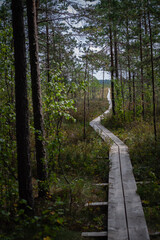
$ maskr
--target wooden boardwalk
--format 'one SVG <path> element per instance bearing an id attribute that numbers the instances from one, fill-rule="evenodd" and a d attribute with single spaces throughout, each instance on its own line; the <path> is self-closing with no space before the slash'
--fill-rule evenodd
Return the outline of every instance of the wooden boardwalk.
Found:
<path id="1" fill-rule="evenodd" d="M 140 198 L 136 192 L 137 188 L 135 180 L 132 169 L 130 158 L 128 152 L 128 147 L 118 138 L 111 132 L 103 126 L 101 124 L 101 119 L 104 116 L 102 115 L 90 122 L 90 125 L 96 130 L 105 142 L 110 138 L 113 142 L 110 152 L 110 163 L 111 163 L 109 175 L 109 187 L 108 210 L 108 231 L 106 235 L 108 236 L 108 240 L 150 240 L 147 227 Z M 111 108 L 111 101 L 108 95 L 110 103 L 110 107 L 105 113 L 107 115 Z"/>

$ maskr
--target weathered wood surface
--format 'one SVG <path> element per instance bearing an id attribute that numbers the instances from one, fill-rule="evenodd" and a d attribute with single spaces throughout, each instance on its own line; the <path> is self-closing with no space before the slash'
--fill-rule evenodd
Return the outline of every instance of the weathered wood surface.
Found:
<path id="1" fill-rule="evenodd" d="M 101 136 L 104 141 L 108 141 L 110 138 L 113 142 L 110 152 L 110 162 L 111 164 L 109 176 L 109 184 L 108 215 L 108 240 L 150 240 L 147 227 L 142 206 L 141 201 L 139 196 L 136 192 L 137 188 L 135 180 L 132 169 L 130 158 L 128 152 L 128 147 L 117 137 L 111 132 L 103 126 L 102 126 L 100 122 L 103 117 L 103 114 L 89 123 L 95 130 Z M 107 114 L 109 111 L 104 112 Z"/>
<path id="2" fill-rule="evenodd" d="M 108 202 L 88 202 L 90 203 L 86 203 L 85 206 L 86 207 L 93 206 L 94 207 L 103 206 L 107 206 L 108 204 Z"/>
<path id="3" fill-rule="evenodd" d="M 84 237 L 107 237 L 107 232 L 103 231 L 105 232 L 83 232 L 81 236 Z M 118 239 L 117 238 L 117 240 L 118 240 Z"/>
<path id="4" fill-rule="evenodd" d="M 124 198 L 123 193 L 123 185 L 121 175 L 121 168 L 119 160 L 119 155 L 118 146 L 115 144 L 113 144 L 110 152 L 111 166 L 109 176 L 109 187 L 108 208 L 108 239 L 113 240 L 117 240 L 115 239 L 122 240 L 128 240 L 128 232 L 126 214 Z"/>
<path id="5" fill-rule="evenodd" d="M 108 183 L 97 183 L 93 185 L 96 185 L 94 186 L 101 187 L 107 187 L 108 185 Z"/>

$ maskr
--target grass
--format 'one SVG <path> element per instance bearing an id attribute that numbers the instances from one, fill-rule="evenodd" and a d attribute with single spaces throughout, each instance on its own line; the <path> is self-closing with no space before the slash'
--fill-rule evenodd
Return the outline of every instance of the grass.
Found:
<path id="1" fill-rule="evenodd" d="M 156 145 L 154 135 L 152 122 L 151 120 L 145 121 L 140 120 L 124 122 L 124 121 L 115 117 L 110 116 L 110 117 L 104 120 L 103 124 L 122 140 L 129 148 L 130 157 L 132 162 L 133 170 L 136 181 L 144 181 L 144 184 L 138 184 L 138 188 L 137 192 L 138 192 L 141 198 L 148 227 L 149 232 L 156 232 L 156 231 L 160 232 L 160 200 L 159 202 L 160 196 L 160 174 L 159 176 L 160 168 L 160 144 L 159 139 Z M 157 131 L 159 134 L 159 127 Z M 146 180 L 149 183 L 145 183 Z"/>
<path id="2" fill-rule="evenodd" d="M 86 120 L 88 123 L 95 118 L 100 115 L 108 109 L 108 102 L 106 98 L 102 99 L 101 94 L 97 96 L 98 97 L 94 99 L 90 99 L 89 103 L 89 107 L 88 108 L 88 103 L 86 100 Z M 77 100 L 76 101 L 75 107 L 76 105 L 77 110 L 76 112 L 72 112 L 72 116 L 76 119 L 77 122 L 83 123 L 84 115 L 83 116 L 84 111 L 83 98 L 81 98 Z M 108 89 L 106 87 L 104 96 L 107 96 Z"/>
<path id="3" fill-rule="evenodd" d="M 70 237 L 64 239 L 72 239 L 76 240 L 78 235 L 80 240 L 79 232 L 86 231 L 100 231 L 105 229 L 106 217 L 103 213 L 103 211 L 98 208 L 88 208 L 84 207 L 85 203 L 97 201 L 107 201 L 107 192 L 106 188 L 101 188 L 97 187 L 92 183 L 103 182 L 108 182 L 109 164 L 108 156 L 109 152 L 109 143 L 108 145 L 101 140 L 89 125 L 89 121 L 101 114 L 107 109 L 107 101 L 100 99 L 90 100 L 90 107 L 87 111 L 86 138 L 84 141 L 83 136 L 83 101 L 79 102 L 77 112 L 73 115 L 76 119 L 76 123 L 64 123 L 65 139 L 63 149 L 61 156 L 63 160 L 63 166 L 65 174 L 70 184 L 69 185 L 64 181 L 63 174 L 61 175 L 59 183 L 57 185 L 61 199 L 65 202 L 65 198 L 69 200 L 69 189 L 71 188 L 72 194 L 72 201 L 70 211 L 65 216 L 66 223 L 65 224 L 64 235 L 65 233 Z M 68 191 L 68 197 L 66 198 L 64 194 L 66 188 Z M 69 208 L 69 202 L 65 204 L 65 208 Z M 60 239 L 60 236 L 64 234 L 61 232 L 57 239 Z M 54 188 L 53 194 L 56 193 L 56 188 Z"/>
<path id="4" fill-rule="evenodd" d="M 58 199 L 62 204 L 61 206 L 56 206 L 52 211 L 57 211 L 58 208 L 62 210 L 63 226 L 60 231 L 58 231 L 55 239 L 59 240 L 60 239 L 72 240 L 81 239 L 80 233 L 84 231 L 100 231 L 105 229 L 106 221 L 106 217 L 103 210 L 98 208 L 84 207 L 85 203 L 97 201 L 107 201 L 107 189 L 102 187 L 103 188 L 96 187 L 93 183 L 102 182 L 108 182 L 109 165 L 109 161 L 108 157 L 109 153 L 109 144 L 104 143 L 89 125 L 89 121 L 101 114 L 108 108 L 108 103 L 106 99 L 104 100 L 99 98 L 97 99 L 91 99 L 89 108 L 86 106 L 86 138 L 84 141 L 83 132 L 83 99 L 81 99 L 76 103 L 77 112 L 72 112 L 72 116 L 76 119 L 76 123 L 69 121 L 65 121 L 63 125 L 63 139 L 61 143 L 61 149 L 60 160 L 62 167 L 61 169 L 55 158 L 54 161 L 54 172 L 55 176 L 52 181 L 50 195 L 50 200 L 54 205 Z"/>
<path id="5" fill-rule="evenodd" d="M 81 239 L 81 232 L 86 231 L 100 231 L 105 229 L 106 221 L 106 215 L 104 214 L 104 210 L 96 207 L 84 207 L 85 203 L 97 201 L 107 201 L 107 189 L 102 187 L 96 187 L 93 183 L 108 182 L 109 165 L 109 161 L 108 157 L 109 153 L 109 144 L 104 143 L 89 125 L 89 121 L 101 114 L 108 108 L 108 103 L 106 99 L 97 98 L 95 99 L 90 99 L 89 109 L 86 105 L 86 139 L 84 139 L 83 132 L 83 99 L 79 99 L 76 104 L 77 112 L 72 112 L 73 117 L 76 119 L 76 122 L 68 121 L 63 122 L 63 126 L 61 129 L 60 153 L 57 148 L 57 140 L 55 140 L 54 129 L 51 129 L 52 134 L 48 138 L 47 156 L 49 161 L 49 184 L 50 188 L 45 199 L 38 198 L 37 191 L 38 187 L 38 183 L 36 179 L 36 173 L 33 171 L 34 176 L 33 181 L 33 185 L 35 201 L 35 211 L 34 216 L 27 216 L 18 206 L 18 201 L 13 205 L 9 211 L 0 212 L 0 221 L 3 227 L 0 232 L 0 238 L 7 240 L 23 239 L 40 240 L 59 240 L 63 239 L 70 240 L 74 240 Z M 37 168 L 35 166 L 35 161 L 33 161 L 33 170 Z M 107 89 L 105 89 L 106 95 L 107 93 Z"/>
<path id="6" fill-rule="evenodd" d="M 0 220 L 2 227 L 0 231 L 0 239 L 11 240 L 25 239 L 38 240 L 50 240 L 55 239 L 59 240 L 64 239 L 72 240 L 81 239 L 81 231 L 99 231 L 105 228 L 106 217 L 103 210 L 102 212 L 99 208 L 85 208 L 85 203 L 93 201 L 107 201 L 107 189 L 96 187 L 93 183 L 102 182 L 106 182 L 108 179 L 109 165 L 108 155 L 109 151 L 109 143 L 108 145 L 101 140 L 89 125 L 89 121 L 101 114 L 108 108 L 108 103 L 106 99 L 97 98 L 95 99 L 90 99 L 90 104 L 89 109 L 86 105 L 86 139 L 83 138 L 83 99 L 79 99 L 76 104 L 77 112 L 72 112 L 73 117 L 76 119 L 76 122 L 68 121 L 63 122 L 63 126 L 61 130 L 62 137 L 61 140 L 61 149 L 58 163 L 58 152 L 54 134 L 55 133 L 54 129 L 50 129 L 53 134 L 49 135 L 48 134 L 47 145 L 49 142 L 47 155 L 50 168 L 49 174 L 50 178 L 49 183 L 50 189 L 45 199 L 38 198 L 38 183 L 36 179 L 35 161 L 32 161 L 33 177 L 33 186 L 35 201 L 35 211 L 34 216 L 26 216 L 23 210 L 19 209 L 18 203 L 18 199 L 15 201 L 14 206 L 10 206 L 10 210 L 4 210 L 0 212 Z M 106 95 L 107 93 L 107 89 L 105 89 Z"/>

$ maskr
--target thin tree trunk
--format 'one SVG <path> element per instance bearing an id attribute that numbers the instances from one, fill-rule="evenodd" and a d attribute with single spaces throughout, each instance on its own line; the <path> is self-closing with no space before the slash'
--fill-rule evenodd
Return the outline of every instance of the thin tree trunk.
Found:
<path id="1" fill-rule="evenodd" d="M 16 126 L 17 148 L 18 174 L 19 194 L 20 199 L 25 199 L 30 207 L 33 207 L 32 180 L 31 178 L 30 155 L 30 151 L 29 128 L 29 117 L 28 106 L 27 91 L 26 68 L 26 56 L 25 41 L 25 37 L 23 17 L 23 1 L 19 0 L 12 0 L 12 18 L 13 28 L 14 46 L 15 68 L 15 83 L 16 105 Z"/>
<path id="2" fill-rule="evenodd" d="M 93 78 L 93 64 L 92 67 L 92 99 L 94 99 L 95 98 L 94 93 Z"/>
<path id="3" fill-rule="evenodd" d="M 48 20 L 48 14 L 47 1 L 46 4 L 46 21 L 47 19 L 46 26 L 46 39 L 47 43 L 46 41 L 47 49 L 47 56 L 46 60 L 47 74 L 47 81 L 50 82 L 50 56 L 49 41 L 49 35 Z"/>
<path id="4" fill-rule="evenodd" d="M 129 35 L 129 28 L 128 17 L 127 19 L 127 54 L 128 68 L 129 80 L 128 78 L 129 92 L 129 110 L 131 110 L 132 95 L 131 92 L 131 77 L 130 62 L 130 50 Z"/>
<path id="5" fill-rule="evenodd" d="M 109 25 L 110 41 L 110 47 L 111 63 L 111 88 L 112 104 L 112 112 L 114 116 L 115 114 L 115 102 L 114 87 L 114 80 L 113 82 L 114 74 L 114 70 L 113 55 L 113 44 L 112 35 L 112 31 L 111 24 Z"/>
<path id="6" fill-rule="evenodd" d="M 149 25 L 150 41 L 150 48 L 151 62 L 152 78 L 152 91 L 153 107 L 153 119 L 154 129 L 155 141 L 157 141 L 157 136 L 156 121 L 156 108 L 155 93 L 155 83 L 154 70 L 153 55 L 153 46 L 152 31 L 151 25 L 150 14 L 149 10 L 148 11 L 148 21 Z M 149 6 L 149 1 L 148 0 L 148 4 Z M 149 8 L 148 6 L 148 10 Z"/>
<path id="7" fill-rule="evenodd" d="M 118 76 L 118 55 L 117 40 L 117 33 L 115 29 L 114 32 L 114 45 L 115 59 L 115 74 L 117 81 L 119 77 Z"/>
<path id="8" fill-rule="evenodd" d="M 84 89 L 84 121 L 83 136 L 84 141 L 86 138 L 86 89 Z M 87 72 L 88 64 L 87 57 L 86 55 L 86 60 L 85 73 L 85 77 L 84 75 L 85 79 L 85 83 L 87 79 Z"/>
<path id="9" fill-rule="evenodd" d="M 149 60 L 150 56 L 149 41 L 148 38 L 149 33 L 148 29 L 147 16 L 147 10 L 145 5 L 144 10 L 144 21 L 145 37 L 145 47 L 144 45 L 145 49 L 145 54 L 146 58 L 148 58 Z M 149 88 L 150 84 L 150 80 L 149 71 L 150 71 L 148 67 L 148 64 L 145 69 L 146 75 L 147 85 Z"/>
<path id="10" fill-rule="evenodd" d="M 135 75 L 133 72 L 133 78 L 132 76 L 133 84 L 133 114 L 135 120 L 136 117 L 136 98 L 135 85 Z"/>
<path id="11" fill-rule="evenodd" d="M 83 134 L 83 138 L 85 141 L 86 137 L 86 90 L 84 90 L 84 121 Z"/>
<path id="12" fill-rule="evenodd" d="M 141 16 L 139 22 L 139 27 L 140 31 L 138 32 L 140 32 L 139 36 L 140 44 L 140 52 L 141 68 L 141 93 L 142 109 L 142 116 L 144 120 L 145 109 L 144 111 L 144 84 L 143 69 L 143 56 L 142 41 L 142 31 L 141 20 Z"/>
<path id="13" fill-rule="evenodd" d="M 38 12 L 39 4 L 39 0 L 36 0 L 36 20 L 38 23 Z M 37 26 L 38 26 L 38 25 L 37 24 Z M 38 32 L 38 29 L 37 30 Z"/>
<path id="14" fill-rule="evenodd" d="M 130 63 L 130 57 L 128 54 L 128 69 L 129 77 L 128 82 L 129 80 L 129 110 L 131 110 L 132 96 L 132 95 L 131 91 L 132 93 L 131 88 L 131 76 Z"/>
<path id="15" fill-rule="evenodd" d="M 89 111 L 90 103 L 90 80 L 89 71 L 89 67 L 88 70 L 87 74 L 88 78 L 88 109 Z"/>
<path id="16" fill-rule="evenodd" d="M 144 23 L 145 27 L 144 25 L 145 29 L 145 34 L 147 37 L 148 32 L 147 21 L 147 16 L 145 8 L 144 11 Z"/>
<path id="17" fill-rule="evenodd" d="M 114 51 L 115 55 L 114 53 L 115 63 L 115 77 L 118 84 L 119 86 L 119 82 L 118 69 L 118 55 L 117 40 L 117 32 L 118 31 L 114 30 Z M 116 90 L 117 98 L 119 95 L 119 88 L 117 88 Z"/>
<path id="18" fill-rule="evenodd" d="M 44 196 L 46 192 L 46 190 L 42 187 L 44 184 L 43 182 L 47 179 L 46 162 L 46 155 L 44 143 L 44 124 L 42 110 L 41 90 L 40 81 L 40 71 L 39 67 L 38 50 L 37 26 L 36 21 L 36 11 L 35 0 L 27 0 L 27 11 L 28 23 L 29 39 L 30 61 L 31 69 L 32 91 L 33 110 L 34 116 L 35 137 L 36 145 L 36 152 L 37 170 L 37 174 L 39 181 L 39 196 Z"/>
<path id="19" fill-rule="evenodd" d="M 14 87 L 12 84 L 11 89 L 11 102 L 13 105 L 14 101 Z M 11 71 L 10 69 L 11 73 L 11 82 L 13 82 L 13 68 L 11 65 Z M 11 44 L 11 50 L 13 53 L 13 44 L 14 44 L 12 39 Z"/>
<path id="20" fill-rule="evenodd" d="M 56 61 L 56 53 L 55 55 L 56 51 L 55 36 L 55 33 L 54 26 L 52 26 L 52 37 L 53 45 L 52 43 L 53 51 L 52 49 L 53 53 L 52 51 L 53 56 L 53 60 Z"/>
<path id="21" fill-rule="evenodd" d="M 103 79 L 102 92 L 102 99 L 104 99 L 104 67 L 103 69 Z"/>
<path id="22" fill-rule="evenodd" d="M 124 95 L 123 84 L 122 71 L 122 69 L 120 65 L 120 70 L 121 68 L 120 73 L 120 77 L 121 87 L 121 91 L 122 101 L 123 107 L 124 119 L 125 121 L 125 106 L 124 101 L 125 103 L 124 99 Z"/>

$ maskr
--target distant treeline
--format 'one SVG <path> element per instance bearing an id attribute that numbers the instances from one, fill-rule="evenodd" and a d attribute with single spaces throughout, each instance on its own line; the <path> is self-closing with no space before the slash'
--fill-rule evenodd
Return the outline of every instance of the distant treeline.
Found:
<path id="1" fill-rule="evenodd" d="M 110 85 L 111 83 L 111 81 L 109 80 L 104 80 L 104 84 L 106 85 Z M 103 80 L 99 80 L 100 84 L 103 84 Z"/>

